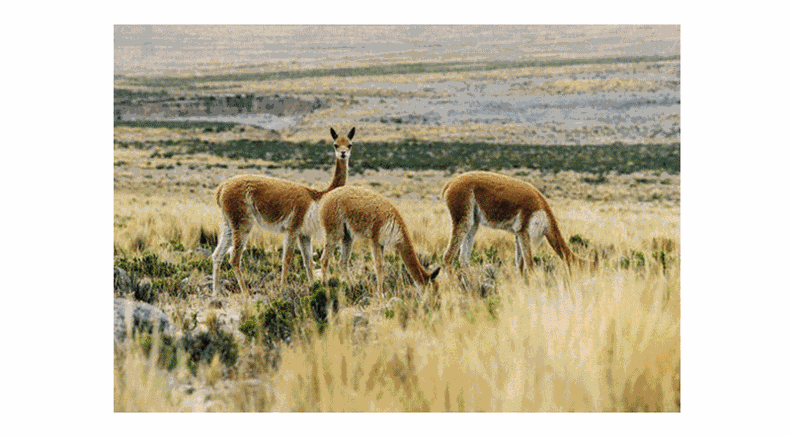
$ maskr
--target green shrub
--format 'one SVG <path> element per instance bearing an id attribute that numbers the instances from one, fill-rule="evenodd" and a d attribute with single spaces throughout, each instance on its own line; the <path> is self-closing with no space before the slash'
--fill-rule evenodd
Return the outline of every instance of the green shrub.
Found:
<path id="1" fill-rule="evenodd" d="M 157 345 L 158 349 L 158 355 L 157 364 L 161 367 L 166 369 L 169 371 L 175 368 L 178 363 L 178 355 L 176 341 L 168 335 L 159 336 L 159 341 Z M 141 333 L 136 336 L 136 338 L 145 356 L 148 358 L 154 346 L 154 337 L 149 333 Z"/>
<path id="2" fill-rule="evenodd" d="M 546 254 L 539 254 L 533 256 L 533 261 L 537 267 L 542 267 L 545 272 L 550 272 L 554 271 L 555 267 L 556 267 L 551 256 Z"/>
<path id="3" fill-rule="evenodd" d="M 147 281 L 141 281 L 135 273 L 129 273 L 129 282 L 123 286 L 115 286 L 115 297 L 130 297 L 134 300 L 152 304 L 157 300 L 157 294 L 153 288 L 152 283 Z"/>
<path id="4" fill-rule="evenodd" d="M 674 263 L 675 257 L 668 255 L 665 251 L 661 250 L 662 251 L 654 251 L 652 254 L 652 258 L 656 261 L 657 265 L 661 265 L 661 271 L 665 274 L 670 263 Z"/>
<path id="5" fill-rule="evenodd" d="M 189 332 L 182 338 L 181 347 L 185 350 L 187 357 L 187 365 L 194 375 L 197 373 L 197 369 L 200 362 L 210 363 L 214 357 L 215 354 L 219 353 L 219 358 L 222 363 L 229 367 L 234 365 L 239 357 L 238 344 L 233 340 L 233 336 L 229 333 L 217 329 L 214 331 L 204 332 L 194 335 Z"/>
<path id="6" fill-rule="evenodd" d="M 590 177 L 586 177 L 582 178 L 583 181 L 589 184 L 599 184 L 608 183 L 608 179 L 602 174 L 600 174 L 594 178 Z"/>
<path id="7" fill-rule="evenodd" d="M 159 246 L 167 249 L 171 251 L 185 251 L 185 248 L 181 241 L 177 240 L 169 240 L 159 245 Z"/>
<path id="8" fill-rule="evenodd" d="M 312 295 L 307 299 L 309 308 L 312 315 L 318 326 L 319 333 L 323 332 L 328 322 L 329 309 L 336 313 L 339 307 L 339 302 L 337 296 L 337 288 L 327 292 L 327 290 L 322 288 L 319 283 L 315 283 L 311 289 Z"/>
<path id="9" fill-rule="evenodd" d="M 116 120 L 113 127 L 153 128 L 183 129 L 184 130 L 203 129 L 204 133 L 213 132 L 221 132 L 231 130 L 239 124 L 235 123 L 225 122 L 188 121 L 122 121 Z"/>
<path id="10" fill-rule="evenodd" d="M 578 245 L 584 248 L 587 248 L 589 244 L 589 240 L 582 237 L 581 235 L 575 234 L 569 238 L 569 243 L 572 245 Z"/>
<path id="11" fill-rule="evenodd" d="M 160 260 L 156 254 L 150 253 L 144 253 L 141 257 L 132 259 L 122 258 L 117 261 L 116 265 L 130 273 L 134 273 L 145 276 L 157 277 L 168 276 L 174 274 L 178 271 L 176 267 L 170 263 Z"/>
<path id="12" fill-rule="evenodd" d="M 181 284 L 181 280 L 184 278 L 183 273 L 178 276 L 158 277 L 154 277 L 151 284 L 153 292 L 158 295 L 168 295 L 172 297 L 185 298 L 187 295 L 186 289 Z"/>
<path id="13" fill-rule="evenodd" d="M 607 182 L 606 174 L 613 172 L 627 174 L 639 171 L 659 171 L 678 175 L 680 171 L 680 144 L 640 144 L 630 145 L 618 143 L 592 146 L 582 145 L 560 145 L 549 147 L 539 145 L 438 142 L 407 139 L 400 142 L 365 142 L 365 160 L 353 162 L 349 170 L 351 175 L 363 173 L 367 169 L 443 170 L 451 174 L 459 170 L 494 170 L 528 168 L 554 172 L 566 170 L 598 174 L 584 179 L 587 183 L 598 184 Z M 325 168 L 332 159 L 332 151 L 323 143 L 292 143 L 281 141 L 256 141 L 244 139 L 213 143 L 190 139 L 171 143 L 175 150 L 164 151 L 158 155 L 174 152 L 187 154 L 206 153 L 234 159 L 261 159 L 273 162 L 272 166 L 299 169 Z M 124 146 L 143 148 L 151 147 L 143 143 L 124 143 Z M 168 147 L 168 143 L 157 143 L 157 147 Z"/>
<path id="14" fill-rule="evenodd" d="M 633 268 L 640 269 L 644 268 L 646 263 L 646 259 L 644 255 L 641 251 L 632 250 L 628 256 L 624 256 L 620 258 L 619 265 L 621 268 L 626 269 L 633 267 Z"/>
<path id="15" fill-rule="evenodd" d="M 249 317 L 243 315 L 240 321 L 239 330 L 242 333 L 246 336 L 248 340 L 252 340 L 257 339 L 259 335 L 259 331 L 257 323 L 255 317 Z"/>
<path id="16" fill-rule="evenodd" d="M 213 262 L 211 257 L 202 257 L 194 259 L 189 259 L 184 262 L 182 269 L 185 271 L 191 271 L 196 270 L 202 273 L 211 274 L 213 266 Z"/>
<path id="17" fill-rule="evenodd" d="M 490 263 L 495 266 L 501 266 L 503 262 L 497 247 L 493 245 L 485 247 L 482 247 L 476 250 L 473 250 L 470 255 L 470 263 L 475 264 L 483 264 Z"/>
<path id="18" fill-rule="evenodd" d="M 273 302 L 270 306 L 259 315 L 258 319 L 260 336 L 266 343 L 271 344 L 278 341 L 284 341 L 287 343 L 291 343 L 296 317 L 296 312 L 292 303 L 284 300 L 278 300 Z"/>
<path id="19" fill-rule="evenodd" d="M 501 303 L 501 297 L 495 294 L 487 297 L 484 300 L 487 310 L 493 321 L 498 318 L 498 313 L 497 311 Z"/>

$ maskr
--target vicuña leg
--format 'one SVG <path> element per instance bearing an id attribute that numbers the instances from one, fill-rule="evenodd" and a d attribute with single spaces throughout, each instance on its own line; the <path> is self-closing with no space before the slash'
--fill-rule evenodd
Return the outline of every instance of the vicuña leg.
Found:
<path id="1" fill-rule="evenodd" d="M 460 262 L 461 266 L 465 266 L 469 264 L 470 256 L 474 243 L 474 239 L 479 228 L 479 221 L 473 212 L 473 216 L 468 219 L 468 225 L 467 223 L 466 233 L 463 238 L 460 249 Z"/>
<path id="2" fill-rule="evenodd" d="M 301 255 L 304 267 L 306 271 L 306 276 L 309 284 L 313 281 L 313 273 L 312 250 L 311 236 L 300 235 L 299 240 Z"/>
<path id="3" fill-rule="evenodd" d="M 351 273 L 350 268 L 350 263 L 351 251 L 353 243 L 353 237 L 348 229 L 344 227 L 343 232 L 341 243 L 341 255 L 340 264 L 343 269 L 343 273 L 345 277 L 346 281 L 349 281 Z"/>
<path id="4" fill-rule="evenodd" d="M 519 272 L 523 276 L 528 277 L 525 273 L 525 266 L 531 274 L 534 268 L 534 264 L 529 236 L 524 232 L 522 231 L 515 234 L 516 247 L 515 248 L 516 266 Z"/>
<path id="5" fill-rule="evenodd" d="M 448 268 L 452 268 L 453 261 L 458 255 L 461 266 L 466 265 L 469 260 L 471 251 L 476 233 L 479 227 L 479 223 L 475 221 L 472 217 L 463 217 L 458 220 L 453 220 L 453 227 L 451 237 L 443 257 L 443 262 Z"/>
<path id="6" fill-rule="evenodd" d="M 515 265 L 518 271 L 523 274 L 524 262 L 524 254 L 521 239 L 517 233 L 515 236 Z"/>
<path id="7" fill-rule="evenodd" d="M 339 243 L 344 238 L 341 232 L 342 230 L 334 227 L 325 229 L 325 238 L 326 240 L 323 253 L 322 252 L 321 261 L 322 277 L 324 282 L 328 281 L 331 275 L 329 268 L 329 263 L 335 252 Z M 342 255 L 346 255 L 345 250 Z"/>
<path id="8" fill-rule="evenodd" d="M 232 241 L 232 229 L 227 221 L 225 221 L 222 226 L 219 235 L 218 245 L 212 255 L 213 271 L 213 296 L 217 295 L 219 288 L 219 269 L 226 254 L 231 247 Z"/>
<path id="9" fill-rule="evenodd" d="M 252 227 L 252 222 L 248 221 L 242 221 L 233 227 L 235 230 L 232 235 L 233 244 L 231 258 L 231 264 L 240 287 L 241 291 L 245 294 L 249 294 L 248 289 L 244 281 L 240 266 L 242 253 L 249 238 Z"/>
<path id="10" fill-rule="evenodd" d="M 346 238 L 341 236 L 331 237 L 327 236 L 326 242 L 323 253 L 321 257 L 321 266 L 323 279 L 325 283 L 331 278 L 332 274 L 330 270 L 330 261 L 339 244 L 341 251 L 340 267 L 343 271 L 342 273 L 346 281 L 349 281 L 350 275 L 350 262 L 351 246 L 353 241 L 350 237 Z"/>
<path id="11" fill-rule="evenodd" d="M 384 246 L 375 241 L 371 241 L 372 251 L 372 256 L 374 261 L 377 280 L 377 288 L 379 295 L 383 295 L 383 268 L 384 256 L 383 252 Z"/>
<path id="12" fill-rule="evenodd" d="M 283 245 L 282 263 L 283 265 L 281 279 L 281 286 L 284 287 L 287 282 L 287 276 L 292 262 L 296 244 L 297 236 L 291 232 L 285 234 Z"/>
<path id="13" fill-rule="evenodd" d="M 477 230 L 475 224 L 475 218 L 470 196 L 463 197 L 462 193 L 449 192 L 447 200 L 448 210 L 451 218 L 452 226 L 452 230 L 451 237 L 443 257 L 443 263 L 448 269 L 452 269 L 454 259 L 459 255 L 459 251 L 461 251 L 460 261 L 462 265 L 468 258 L 474 236 Z M 466 260 L 463 256 L 467 256 Z"/>
<path id="14" fill-rule="evenodd" d="M 336 244 L 331 240 L 327 238 L 323 253 L 321 257 L 321 268 L 323 281 L 326 282 L 330 278 L 329 265 L 329 261 L 332 255 L 336 248 Z"/>

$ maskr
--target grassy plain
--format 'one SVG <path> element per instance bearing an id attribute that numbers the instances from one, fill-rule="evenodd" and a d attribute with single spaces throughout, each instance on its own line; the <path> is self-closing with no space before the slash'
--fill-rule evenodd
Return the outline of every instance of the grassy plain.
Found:
<path id="1" fill-rule="evenodd" d="M 648 144 L 612 144 L 610 132 L 587 132 L 585 138 L 600 138 L 604 145 L 543 145 L 544 134 L 509 125 L 428 126 L 378 122 L 356 124 L 366 104 L 356 104 L 358 80 L 407 80 L 397 74 L 267 78 L 234 82 L 231 76 L 191 82 L 118 79 L 115 86 L 157 93 L 164 87 L 170 94 L 210 91 L 312 94 L 334 91 L 333 105 L 305 117 L 300 124 L 276 134 L 243 126 L 117 123 L 114 132 L 114 265 L 128 271 L 135 285 L 115 295 L 149 302 L 166 312 L 182 333 L 165 341 L 145 334 L 115 350 L 114 411 L 680 411 L 680 145 L 672 138 Z M 600 259 L 598 271 L 570 275 L 546 243 L 533 253 L 538 266 L 527 282 L 515 274 L 513 236 L 484 228 L 478 234 L 469 268 L 457 274 L 440 273 L 437 294 L 417 292 L 396 255 L 387 252 L 384 296 L 374 294 L 375 280 L 368 248 L 358 243 L 354 248 L 351 280 L 307 283 L 297 256 L 287 288 L 278 286 L 282 235 L 255 229 L 242 262 L 252 295 L 241 295 L 226 261 L 220 274 L 229 291 L 216 299 L 210 297 L 211 258 L 221 221 L 212 193 L 221 180 L 236 174 L 259 173 L 324 187 L 330 179 L 331 152 L 327 132 L 330 125 L 341 130 L 358 125 L 349 182 L 381 193 L 394 201 L 412 232 L 416 250 L 425 264 L 438 265 L 450 233 L 449 215 L 439 197 L 442 186 L 453 174 L 472 169 L 492 169 L 530 181 L 548 197 L 566 239 L 580 256 Z M 540 89 L 511 87 L 511 93 L 576 93 L 621 90 L 635 91 L 676 84 L 589 79 L 590 75 L 617 69 L 646 69 L 650 63 L 588 63 L 577 65 L 518 65 L 490 70 L 450 64 L 412 73 L 440 80 L 494 80 L 563 73 Z M 679 71 L 679 60 L 656 61 L 660 68 Z M 322 237 L 314 241 L 314 261 L 321 257 Z M 369 95 L 372 103 L 389 95 Z"/>
<path id="2" fill-rule="evenodd" d="M 211 194 L 216 181 L 236 173 L 267 170 L 264 161 L 220 158 L 206 153 L 151 157 L 152 150 L 132 148 L 116 148 L 115 264 L 149 285 L 133 296 L 161 307 L 181 328 L 195 332 L 220 331 L 232 335 L 238 348 L 237 359 L 228 366 L 219 359 L 193 362 L 182 349 L 174 369 L 169 370 L 156 363 L 158 358 L 137 345 L 116 356 L 115 411 L 680 411 L 680 242 L 679 175 L 655 171 L 604 175 L 563 171 L 520 170 L 518 176 L 531 181 L 547 193 L 567 239 L 577 241 L 571 246 L 583 257 L 598 254 L 603 268 L 594 273 L 569 276 L 555 254 L 544 244 L 535 254 L 539 267 L 527 283 L 515 276 L 512 235 L 482 228 L 475 245 L 471 268 L 459 277 L 440 273 L 438 295 L 418 294 L 394 254 L 387 254 L 388 284 L 383 298 L 370 292 L 376 284 L 367 247 L 354 246 L 352 283 L 308 284 L 298 263 L 287 290 L 277 285 L 282 235 L 256 230 L 242 260 L 253 295 L 241 296 L 226 261 L 221 274 L 231 290 L 216 302 L 210 297 L 211 260 L 207 255 L 214 247 L 221 217 Z M 406 219 L 423 262 L 436 265 L 449 239 L 450 222 L 443 204 L 436 198 L 449 175 L 446 171 L 370 170 L 350 177 L 349 184 L 369 187 L 390 197 Z M 271 173 L 318 187 L 331 177 L 327 170 L 308 171 L 277 167 Z M 361 152 L 352 156 L 351 166 L 364 159 Z M 320 258 L 322 242 L 319 238 L 314 259 Z"/>

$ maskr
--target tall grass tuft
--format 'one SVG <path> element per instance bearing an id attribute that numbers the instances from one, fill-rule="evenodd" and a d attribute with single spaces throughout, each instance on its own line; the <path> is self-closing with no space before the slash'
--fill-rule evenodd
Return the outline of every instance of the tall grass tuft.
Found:
<path id="1" fill-rule="evenodd" d="M 680 411 L 680 347 L 678 303 L 665 301 L 666 294 L 678 299 L 679 278 L 677 274 L 642 279 L 633 271 L 612 271 L 595 277 L 563 278 L 553 290 L 545 286 L 546 276 L 540 272 L 536 285 L 527 287 L 513 280 L 500 287 L 501 301 L 496 318 L 485 316 L 484 299 L 462 308 L 464 298 L 445 287 L 444 303 L 438 311 L 420 316 L 404 328 L 395 317 L 385 318 L 374 328 L 363 348 L 350 339 L 353 326 L 334 320 L 321 338 L 283 351 L 279 377 L 271 410 L 290 411 Z"/>

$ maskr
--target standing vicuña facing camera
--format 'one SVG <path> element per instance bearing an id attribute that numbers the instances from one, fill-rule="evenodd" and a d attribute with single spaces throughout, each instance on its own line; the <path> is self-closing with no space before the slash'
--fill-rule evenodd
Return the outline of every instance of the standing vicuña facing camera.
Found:
<path id="1" fill-rule="evenodd" d="M 221 183 L 217 189 L 216 200 L 223 214 L 224 222 L 217 247 L 212 255 L 213 265 L 213 295 L 217 296 L 219 267 L 225 255 L 230 251 L 232 256 L 230 261 L 242 292 L 248 293 L 240 268 L 241 256 L 255 222 L 269 231 L 285 233 L 283 245 L 281 285 L 285 286 L 287 274 L 294 254 L 296 241 L 299 241 L 303 264 L 306 270 L 308 282 L 313 280 L 312 263 L 312 248 L 311 237 L 319 230 L 318 215 L 318 204 L 325 195 L 337 188 L 345 185 L 347 180 L 348 165 L 355 129 L 351 129 L 347 135 L 338 135 L 333 128 L 329 128 L 334 144 L 336 162 L 332 181 L 326 189 L 318 190 L 290 181 L 258 175 L 242 175 L 231 178 Z"/>

